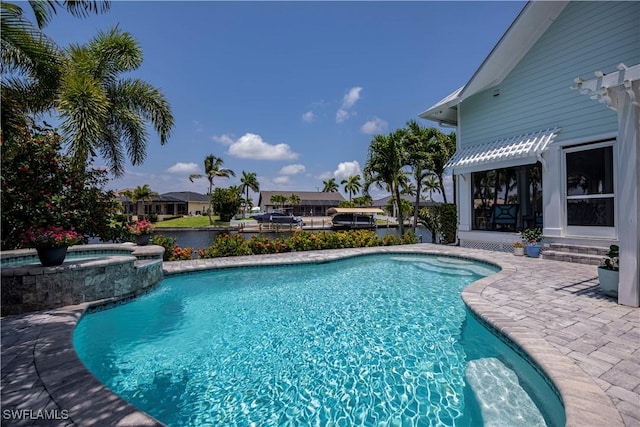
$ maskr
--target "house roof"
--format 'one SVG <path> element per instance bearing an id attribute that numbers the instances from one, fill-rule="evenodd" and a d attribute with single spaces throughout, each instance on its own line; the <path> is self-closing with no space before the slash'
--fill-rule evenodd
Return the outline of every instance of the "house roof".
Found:
<path id="1" fill-rule="evenodd" d="M 164 193 L 160 196 L 174 198 L 182 201 L 189 202 L 209 202 L 209 196 L 204 194 L 197 193 L 195 192 L 186 191 L 182 192 L 172 192 Z"/>
<path id="2" fill-rule="evenodd" d="M 471 78 L 466 84 L 423 112 L 418 115 L 422 118 L 451 125 L 457 125 L 457 107 L 460 102 L 473 95 L 500 84 L 533 46 L 560 14 L 569 2 L 565 1 L 529 1 Z"/>
<path id="3" fill-rule="evenodd" d="M 270 200 L 273 195 L 281 195 L 288 197 L 295 194 L 301 199 L 299 205 L 314 205 L 331 206 L 336 205 L 341 201 L 345 200 L 341 193 L 337 192 L 288 191 L 260 191 L 259 201 L 258 205 L 266 204 L 264 205 L 271 204 Z"/>

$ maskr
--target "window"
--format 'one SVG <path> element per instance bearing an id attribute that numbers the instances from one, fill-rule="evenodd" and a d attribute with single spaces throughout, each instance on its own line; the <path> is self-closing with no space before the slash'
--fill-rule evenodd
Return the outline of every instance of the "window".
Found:
<path id="1" fill-rule="evenodd" d="M 614 194 L 613 149 L 612 145 L 578 151 L 567 151 L 566 156 L 567 222 L 567 226 L 591 226 L 614 227 Z"/>
<path id="2" fill-rule="evenodd" d="M 516 231 L 523 228 L 537 226 L 542 227 L 542 175 L 540 163 L 537 164 L 472 173 L 473 199 L 473 221 L 472 226 L 474 230 L 507 231 Z"/>

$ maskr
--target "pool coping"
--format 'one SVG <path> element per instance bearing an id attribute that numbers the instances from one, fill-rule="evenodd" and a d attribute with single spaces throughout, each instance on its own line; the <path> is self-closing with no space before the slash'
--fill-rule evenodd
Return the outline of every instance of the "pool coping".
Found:
<path id="1" fill-rule="evenodd" d="M 523 349 L 535 363 L 539 365 L 551 380 L 561 395 L 565 409 L 567 426 L 606 425 L 612 427 L 625 425 L 620 413 L 604 390 L 570 358 L 549 342 L 540 334 L 507 314 L 488 297 L 498 286 L 519 281 L 523 269 L 507 258 L 512 255 L 471 249 L 427 244 L 300 252 L 266 255 L 207 259 L 163 263 L 165 276 L 209 270 L 239 267 L 285 265 L 328 262 L 362 255 L 388 253 L 411 253 L 441 255 L 470 259 L 499 266 L 501 271 L 473 283 L 463 290 L 462 298 L 471 311 L 498 330 Z M 13 315 L 2 319 L 3 325 L 7 320 L 26 321 L 16 332 L 35 334 L 28 342 L 16 342 L 12 348 L 23 357 L 5 357 L 7 342 L 3 329 L 2 398 L 4 408 L 24 407 L 26 400 L 33 410 L 39 404 L 43 407 L 68 412 L 69 416 L 62 425 L 84 425 L 88 424 L 154 426 L 163 424 L 113 393 L 90 373 L 78 357 L 73 347 L 73 332 L 78 321 L 90 307 L 116 301 L 112 299 L 71 306 L 12 319 Z M 555 266 L 562 266 L 568 263 L 532 259 L 529 263 L 551 263 Z M 35 384 L 42 387 L 37 396 L 30 396 Z M 14 378 L 6 372 L 15 370 L 25 375 Z M 40 325 L 39 331 L 32 330 L 33 323 Z M 35 376 L 27 371 L 35 368 Z M 31 425 L 17 423 L 13 425 Z"/>

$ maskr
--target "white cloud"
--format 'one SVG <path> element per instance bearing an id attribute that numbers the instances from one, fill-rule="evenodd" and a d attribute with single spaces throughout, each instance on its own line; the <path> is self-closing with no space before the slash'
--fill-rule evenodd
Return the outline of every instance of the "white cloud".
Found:
<path id="1" fill-rule="evenodd" d="M 273 178 L 273 180 L 272 181 L 276 184 L 288 184 L 289 182 L 289 176 L 280 176 Z"/>
<path id="2" fill-rule="evenodd" d="M 362 91 L 362 87 L 354 87 L 349 90 L 349 92 L 344 96 L 343 101 L 342 108 L 347 109 L 351 108 L 358 101 L 360 97 L 360 92 Z"/>
<path id="3" fill-rule="evenodd" d="M 364 89 L 361 87 L 353 87 L 344 95 L 342 104 L 336 113 L 336 122 L 341 123 L 348 119 L 350 116 L 355 114 L 350 110 L 360 98 L 360 92 Z"/>
<path id="4" fill-rule="evenodd" d="M 315 114 L 312 112 L 314 111 L 306 111 L 302 116 L 303 121 L 308 122 L 312 122 L 315 118 Z"/>
<path id="5" fill-rule="evenodd" d="M 230 145 L 234 143 L 234 139 L 233 139 L 232 135 L 226 134 L 222 134 L 224 135 L 216 136 L 212 136 L 211 139 L 217 142 L 221 143 L 225 145 Z"/>
<path id="6" fill-rule="evenodd" d="M 317 178 L 321 180 L 325 180 L 329 179 L 333 177 L 333 173 L 328 171 L 324 171 L 326 172 L 322 172 Z"/>
<path id="7" fill-rule="evenodd" d="M 365 122 L 361 128 L 362 132 L 369 135 L 374 135 L 379 134 L 387 130 L 388 124 L 387 122 L 375 116 L 372 120 Z"/>
<path id="8" fill-rule="evenodd" d="M 195 174 L 199 173 L 199 166 L 195 163 L 191 163 L 193 162 L 187 163 L 179 162 L 174 165 L 168 168 L 167 172 L 174 174 Z"/>
<path id="9" fill-rule="evenodd" d="M 306 171 L 306 169 L 304 165 L 298 164 L 292 164 L 290 165 L 284 166 L 279 172 L 279 174 L 284 175 L 294 175 L 302 173 Z"/>
<path id="10" fill-rule="evenodd" d="M 333 175 L 337 181 L 343 180 L 355 175 L 362 175 L 359 163 L 358 161 L 354 161 L 350 162 L 343 162 L 339 164 L 337 169 L 334 171 Z"/>
<path id="11" fill-rule="evenodd" d="M 343 109 L 339 109 L 336 114 L 336 121 L 337 123 L 341 123 L 345 121 L 349 116 L 349 112 Z"/>
<path id="12" fill-rule="evenodd" d="M 298 154 L 291 151 L 290 145 L 284 144 L 277 144 L 273 145 L 266 142 L 262 139 L 260 135 L 248 133 L 236 140 L 231 142 L 229 146 L 228 153 L 235 157 L 248 159 L 267 160 L 288 160 L 298 158 Z"/>

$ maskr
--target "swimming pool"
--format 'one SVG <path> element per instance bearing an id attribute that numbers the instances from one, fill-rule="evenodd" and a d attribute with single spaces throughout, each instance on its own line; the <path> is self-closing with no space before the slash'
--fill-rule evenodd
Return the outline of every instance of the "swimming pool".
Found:
<path id="1" fill-rule="evenodd" d="M 79 323 L 74 336 L 75 349 L 89 369 L 114 392 L 168 425 L 242 424 L 343 425 L 450 425 L 473 426 L 507 416 L 513 426 L 521 416 L 522 425 L 564 425 L 564 411 L 553 389 L 532 366 L 470 316 L 460 298 L 460 291 L 468 284 L 497 270 L 490 266 L 461 259 L 420 255 L 371 255 L 322 264 L 232 269 L 169 277 L 157 289 L 134 302 L 86 315 Z"/>

